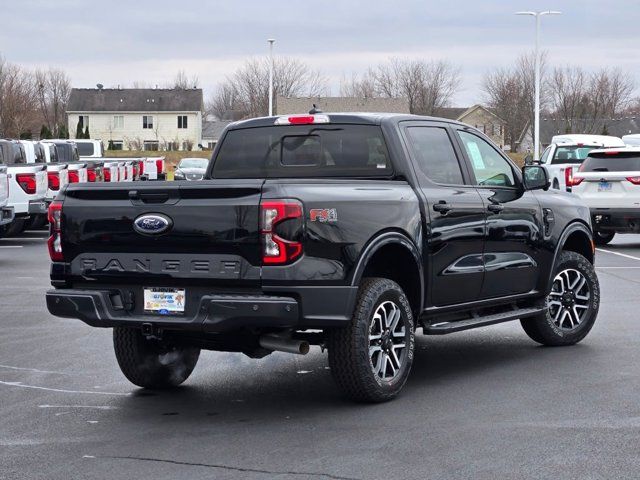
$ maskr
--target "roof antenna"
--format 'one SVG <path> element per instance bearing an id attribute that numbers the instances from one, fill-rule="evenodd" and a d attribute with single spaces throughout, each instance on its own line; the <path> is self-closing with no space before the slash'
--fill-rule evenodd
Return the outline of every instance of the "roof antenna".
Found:
<path id="1" fill-rule="evenodd" d="M 312 115 L 320 113 L 323 113 L 322 110 L 319 109 L 315 103 L 311 105 L 314 107 L 308 112 L 308 113 Z"/>

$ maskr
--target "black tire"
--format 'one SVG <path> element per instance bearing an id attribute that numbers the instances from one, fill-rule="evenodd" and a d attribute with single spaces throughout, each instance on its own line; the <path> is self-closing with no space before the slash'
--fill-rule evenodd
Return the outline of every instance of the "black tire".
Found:
<path id="1" fill-rule="evenodd" d="M 184 382 L 190 375 L 195 367 L 199 358 L 200 350 L 196 348 L 180 348 L 169 345 L 161 341 L 148 339 L 143 336 L 140 330 L 131 328 L 115 327 L 113 333 L 114 348 L 117 361 L 122 372 L 129 381 L 136 385 L 144 388 L 157 389 L 169 388 L 177 386 Z"/>
<path id="2" fill-rule="evenodd" d="M 18 235 L 22 232 L 25 227 L 26 219 L 22 218 L 15 218 L 10 224 L 5 226 L 5 230 L 4 233 L 6 237 L 10 237 Z"/>
<path id="3" fill-rule="evenodd" d="M 615 235 L 615 232 L 604 232 L 596 230 L 595 232 L 594 230 L 594 241 L 596 245 L 606 245 L 612 241 Z"/>
<path id="4" fill-rule="evenodd" d="M 414 323 L 411 309 L 408 299 L 399 285 L 391 280 L 382 278 L 365 278 L 360 287 L 354 313 L 349 327 L 328 330 L 328 343 L 329 363 L 333 378 L 345 396 L 353 400 L 367 402 L 382 402 L 394 398 L 404 386 L 410 372 L 414 356 L 415 340 Z M 391 317 L 392 326 L 382 327 L 384 320 L 376 321 L 373 315 L 380 312 L 386 318 Z M 381 333 L 379 341 L 369 338 L 377 336 L 377 328 Z M 370 348 L 379 350 L 371 353 Z M 401 316 L 394 322 L 397 314 Z M 387 378 L 389 372 L 394 373 Z"/>
<path id="5" fill-rule="evenodd" d="M 552 346 L 562 346 L 576 344 L 586 337 L 596 321 L 599 308 L 600 296 L 599 283 L 594 267 L 584 256 L 572 251 L 562 251 L 554 272 L 554 283 L 547 299 L 547 308 L 544 314 L 521 320 L 522 326 L 527 335 L 533 340 L 543 345 Z M 555 282 L 562 272 L 576 276 L 567 278 L 579 278 L 575 272 L 580 273 L 585 280 L 584 286 L 575 285 L 566 289 L 557 288 L 561 281 Z M 580 303 L 581 307 L 571 308 L 571 296 L 576 307 Z M 566 292 L 567 298 L 558 292 Z M 568 285 L 572 280 L 562 281 Z"/>

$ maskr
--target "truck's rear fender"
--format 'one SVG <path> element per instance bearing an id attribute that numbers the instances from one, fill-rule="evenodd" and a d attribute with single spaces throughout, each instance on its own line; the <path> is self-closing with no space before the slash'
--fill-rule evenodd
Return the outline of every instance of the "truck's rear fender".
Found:
<path id="1" fill-rule="evenodd" d="M 361 255 L 353 274 L 351 281 L 352 286 L 358 286 L 364 277 L 382 277 L 391 279 L 400 285 L 410 301 L 413 311 L 416 316 L 422 311 L 424 303 L 424 294 L 425 290 L 423 264 L 421 250 L 405 231 L 394 230 L 385 230 L 380 232 L 367 244 Z"/>

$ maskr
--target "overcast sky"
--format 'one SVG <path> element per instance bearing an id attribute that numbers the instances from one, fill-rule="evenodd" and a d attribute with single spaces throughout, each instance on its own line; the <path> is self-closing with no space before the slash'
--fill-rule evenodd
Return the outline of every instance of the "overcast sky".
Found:
<path id="1" fill-rule="evenodd" d="M 601 66 L 620 67 L 632 73 L 640 87 L 640 11 L 637 0 L 522 0 L 467 0 L 323 1 L 287 0 L 178 1 L 114 0 L 2 0 L 3 25 L 0 31 L 0 51 L 7 60 L 29 67 L 53 65 L 67 71 L 75 87 L 130 85 L 136 80 L 161 85 L 169 81 L 179 69 L 198 76 L 207 97 L 221 80 L 249 57 L 267 54 L 267 37 L 276 38 L 276 54 L 295 57 L 319 69 L 327 78 L 333 94 L 338 95 L 340 78 L 361 72 L 391 56 L 448 60 L 462 68 L 463 84 L 452 104 L 462 107 L 482 100 L 480 85 L 484 72 L 495 66 L 508 66 L 520 54 L 534 48 L 534 18 L 513 16 L 516 10 L 555 9 L 563 11 L 563 16 L 542 18 L 541 45 L 548 52 L 551 65 L 579 64 L 590 70 Z"/>

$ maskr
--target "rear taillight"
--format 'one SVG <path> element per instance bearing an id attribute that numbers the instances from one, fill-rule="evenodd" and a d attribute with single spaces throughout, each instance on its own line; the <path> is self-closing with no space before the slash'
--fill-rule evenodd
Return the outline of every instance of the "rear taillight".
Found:
<path id="1" fill-rule="evenodd" d="M 293 125 L 316 124 L 325 124 L 330 122 L 329 116 L 325 115 L 297 115 L 293 116 L 282 116 L 277 118 L 274 125 Z"/>
<path id="2" fill-rule="evenodd" d="M 635 185 L 640 185 L 640 176 L 635 176 L 631 177 L 626 177 L 626 180 Z"/>
<path id="3" fill-rule="evenodd" d="M 111 172 L 109 167 L 105 167 L 103 174 L 104 181 L 107 182 L 111 182 Z"/>
<path id="4" fill-rule="evenodd" d="M 21 174 L 16 174 L 16 179 L 18 183 L 24 191 L 28 194 L 36 194 L 36 178 L 34 173 L 23 173 Z"/>
<path id="5" fill-rule="evenodd" d="M 139 165 L 140 175 L 140 176 L 144 175 L 144 171 L 145 161 L 141 161 Z"/>
<path id="6" fill-rule="evenodd" d="M 77 170 L 69 170 L 68 175 L 69 184 L 70 183 L 79 183 L 79 174 Z"/>
<path id="7" fill-rule="evenodd" d="M 156 163 L 157 173 L 159 174 L 164 173 L 164 164 L 163 160 L 159 159 L 155 161 L 157 162 Z"/>
<path id="8" fill-rule="evenodd" d="M 55 262 L 62 262 L 64 259 L 62 248 L 62 202 L 55 201 L 50 204 L 48 212 L 48 219 L 50 226 L 50 236 L 47 243 L 51 260 Z"/>
<path id="9" fill-rule="evenodd" d="M 96 172 L 95 169 L 88 169 L 87 172 L 87 181 L 90 182 L 96 182 L 97 178 Z"/>
<path id="10" fill-rule="evenodd" d="M 571 187 L 574 185 L 573 180 L 574 182 L 573 172 L 573 168 L 568 166 L 565 170 L 565 181 L 566 187 L 570 192 Z"/>
<path id="11" fill-rule="evenodd" d="M 48 182 L 48 187 L 49 189 L 54 191 L 58 191 L 60 187 L 60 183 L 59 172 L 50 171 L 52 172 L 47 172 Z"/>
<path id="12" fill-rule="evenodd" d="M 570 186 L 576 186 L 580 184 L 581 184 L 584 179 L 583 177 L 573 177 L 572 180 L 572 185 Z"/>
<path id="13" fill-rule="evenodd" d="M 268 200 L 260 203 L 261 217 L 262 257 L 264 265 L 283 265 L 291 262 L 298 258 L 302 253 L 302 243 L 298 241 L 283 238 L 280 233 L 276 233 L 276 227 L 286 221 L 298 219 L 298 227 L 302 227 L 301 221 L 302 217 L 302 204 L 296 200 Z M 288 230 L 293 232 L 297 229 L 293 228 Z M 293 236 L 297 236 L 294 232 Z"/>
<path id="14" fill-rule="evenodd" d="M 133 176 L 134 178 L 138 176 L 138 166 L 139 165 L 135 164 L 133 166 Z"/>

